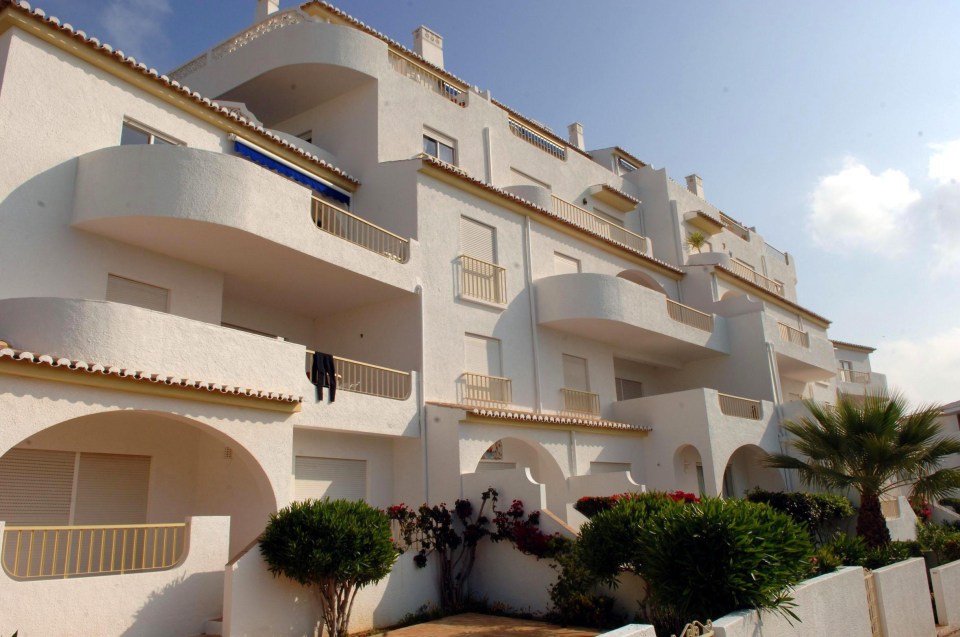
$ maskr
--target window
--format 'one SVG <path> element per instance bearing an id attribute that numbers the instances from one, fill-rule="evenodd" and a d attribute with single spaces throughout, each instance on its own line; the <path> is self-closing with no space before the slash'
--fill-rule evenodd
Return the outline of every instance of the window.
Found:
<path id="1" fill-rule="evenodd" d="M 841 360 L 839 361 L 840 365 L 840 369 L 845 370 L 851 370 L 853 369 L 852 362 L 847 360 Z"/>
<path id="2" fill-rule="evenodd" d="M 579 273 L 581 270 L 581 262 L 577 259 L 555 252 L 554 255 L 554 270 L 556 274 L 566 274 Z"/>
<path id="3" fill-rule="evenodd" d="M 631 172 L 636 171 L 638 168 L 628 161 L 621 157 L 617 157 L 618 174 L 622 175 Z"/>
<path id="4" fill-rule="evenodd" d="M 515 168 L 511 167 L 510 170 L 513 182 L 517 185 L 531 185 L 540 187 L 551 191 L 551 186 L 547 183 Z"/>
<path id="5" fill-rule="evenodd" d="M 501 354 L 500 340 L 467 333 L 465 337 L 465 371 L 488 376 L 502 377 Z"/>
<path id="6" fill-rule="evenodd" d="M 125 120 L 122 125 L 121 140 L 121 145 L 136 145 L 151 144 L 174 145 L 183 145 L 182 143 L 171 138 L 167 137 L 148 127 Z"/>
<path id="7" fill-rule="evenodd" d="M 333 499 L 366 500 L 366 461 L 362 460 L 295 456 L 295 500 L 332 498 Z"/>
<path id="8" fill-rule="evenodd" d="M 506 270 L 497 265 L 496 238 L 495 228 L 461 216 L 460 225 L 461 255 L 459 259 L 460 283 L 459 296 L 501 305 L 506 304 Z"/>
<path id="9" fill-rule="evenodd" d="M 579 391 L 585 392 L 589 391 L 589 384 L 587 370 L 587 360 L 579 357 L 563 354 L 563 364 L 564 388 Z"/>
<path id="10" fill-rule="evenodd" d="M 451 139 L 444 136 L 434 131 L 426 131 L 423 136 L 423 152 L 444 162 L 453 165 L 457 165 L 456 159 L 455 142 Z"/>
<path id="11" fill-rule="evenodd" d="M 618 401 L 634 399 L 635 398 L 639 398 L 643 396 L 642 383 L 637 381 L 621 378 L 615 378 L 616 384 L 616 393 Z"/>
<path id="12" fill-rule="evenodd" d="M 491 226 L 478 222 L 466 217 L 461 217 L 460 223 L 461 251 L 464 255 L 494 264 L 497 262 L 496 245 L 496 230 Z"/>
<path id="13" fill-rule="evenodd" d="M 109 273 L 105 300 L 128 304 L 157 311 L 166 312 L 168 308 L 168 302 L 169 290 L 111 274 Z"/>

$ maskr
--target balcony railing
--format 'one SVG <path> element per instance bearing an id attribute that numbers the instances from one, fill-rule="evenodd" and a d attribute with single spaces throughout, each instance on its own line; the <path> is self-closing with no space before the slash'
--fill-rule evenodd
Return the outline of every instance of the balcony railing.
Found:
<path id="1" fill-rule="evenodd" d="M 721 393 L 718 393 L 719 402 L 722 413 L 726 415 L 743 418 L 757 420 L 761 419 L 762 407 L 760 401 L 753 400 Z"/>
<path id="2" fill-rule="evenodd" d="M 411 387 L 411 373 L 338 357 L 334 357 L 334 364 L 337 377 L 337 390 L 365 394 L 397 400 L 405 400 L 410 397 Z M 307 349 L 306 362 L 306 373 L 309 378 L 315 352 Z"/>
<path id="3" fill-rule="evenodd" d="M 809 333 L 800 330 L 778 321 L 778 325 L 781 339 L 799 346 L 806 348 L 810 347 Z"/>
<path id="4" fill-rule="evenodd" d="M 743 239 L 749 242 L 749 229 L 744 226 L 739 222 L 721 212 L 720 217 L 722 223 L 727 229 Z"/>
<path id="5" fill-rule="evenodd" d="M 646 254 L 648 249 L 648 241 L 646 237 L 632 232 L 578 206 L 553 195 L 553 212 L 565 220 L 593 234 L 618 243 L 639 252 Z"/>
<path id="6" fill-rule="evenodd" d="M 709 332 L 713 332 L 713 316 L 672 300 L 673 299 L 666 299 L 668 314 L 671 319 L 692 327 Z"/>
<path id="7" fill-rule="evenodd" d="M 528 127 L 510 118 L 509 123 L 509 128 L 513 134 L 543 151 L 565 161 L 566 157 L 566 148 L 552 141 Z"/>
<path id="8" fill-rule="evenodd" d="M 2 564 L 5 572 L 14 579 L 66 578 L 81 576 L 105 575 L 169 569 L 177 565 L 183 557 L 185 546 L 186 524 L 87 526 L 22 526 L 6 527 L 4 531 Z"/>
<path id="9" fill-rule="evenodd" d="M 765 251 L 768 256 L 780 261 L 786 264 L 789 264 L 789 259 L 788 254 L 774 247 L 769 244 L 765 244 Z"/>
<path id="10" fill-rule="evenodd" d="M 745 264 L 735 260 L 731 261 L 732 269 L 737 275 L 742 277 L 766 290 L 779 296 L 784 296 L 784 285 L 757 272 Z"/>
<path id="11" fill-rule="evenodd" d="M 512 382 L 509 378 L 490 376 L 468 372 L 463 373 L 463 398 L 465 402 L 472 404 L 512 404 Z"/>
<path id="12" fill-rule="evenodd" d="M 415 62 L 392 51 L 388 51 L 388 56 L 391 67 L 396 71 L 426 88 L 462 107 L 467 106 L 467 92 L 445 80 L 442 76 Z"/>
<path id="13" fill-rule="evenodd" d="M 842 382 L 864 384 L 870 384 L 870 372 L 856 371 L 848 369 L 839 369 L 838 373 Z"/>
<path id="14" fill-rule="evenodd" d="M 506 270 L 495 264 L 462 254 L 459 258 L 460 282 L 460 294 L 465 297 L 501 305 L 506 304 Z"/>
<path id="15" fill-rule="evenodd" d="M 406 264 L 409 257 L 409 241 L 403 238 L 315 197 L 312 202 L 312 220 L 319 229 L 393 260 Z"/>
<path id="16" fill-rule="evenodd" d="M 600 410 L 599 395 L 595 393 L 570 389 L 562 387 L 561 391 L 563 399 L 563 410 L 566 412 L 596 416 L 600 416 Z"/>

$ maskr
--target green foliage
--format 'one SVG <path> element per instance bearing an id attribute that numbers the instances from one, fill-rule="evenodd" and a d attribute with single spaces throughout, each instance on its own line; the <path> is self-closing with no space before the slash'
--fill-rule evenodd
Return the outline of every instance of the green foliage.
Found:
<path id="1" fill-rule="evenodd" d="M 770 492 L 757 488 L 747 494 L 747 499 L 752 502 L 766 504 L 779 511 L 787 514 L 795 521 L 807 527 L 813 539 L 819 544 L 824 544 L 824 533 L 828 527 L 844 519 L 855 515 L 855 511 L 849 499 L 840 495 L 825 493 L 791 492 Z"/>
<path id="2" fill-rule="evenodd" d="M 868 549 L 861 565 L 869 569 L 877 569 L 891 564 L 909 559 L 913 557 L 920 557 L 922 553 L 919 543 L 914 541 L 891 541 L 888 544 Z"/>
<path id="3" fill-rule="evenodd" d="M 652 497 L 664 497 L 678 502 L 682 501 L 689 503 L 698 502 L 699 498 L 694 494 L 681 491 L 671 492 L 629 492 L 607 496 L 583 496 L 574 504 L 574 508 L 586 517 L 591 518 L 601 512 L 609 510 L 621 502 L 634 499 Z"/>
<path id="4" fill-rule="evenodd" d="M 640 574 L 649 586 L 648 605 L 662 615 L 675 618 L 716 618 L 738 609 L 776 610 L 789 615 L 791 602 L 786 591 L 809 573 L 812 547 L 808 533 L 788 516 L 769 507 L 741 500 L 704 499 L 701 503 L 686 505 L 661 498 L 648 498 L 623 503 L 589 521 L 581 530 L 583 564 L 600 580 L 616 583 L 616 571 L 627 568 Z"/>
<path id="5" fill-rule="evenodd" d="M 366 585 L 382 580 L 390 571 L 397 558 L 397 552 L 393 544 L 390 522 L 385 513 L 358 501 L 332 500 L 308 500 L 294 503 L 272 515 L 260 539 L 260 548 L 271 572 L 276 576 L 285 576 L 315 591 L 320 602 L 324 625 L 332 637 L 346 637 L 355 594 Z"/>
<path id="6" fill-rule="evenodd" d="M 785 423 L 784 427 L 792 436 L 791 445 L 801 457 L 784 454 L 768 455 L 764 464 L 770 467 L 796 470 L 804 484 L 837 490 L 854 489 L 860 494 L 861 507 L 858 514 L 857 533 L 865 538 L 869 546 L 885 544 L 890 538 L 879 504 L 879 497 L 902 486 L 911 486 L 913 495 L 923 500 L 937 499 L 960 487 L 960 468 L 942 468 L 943 461 L 951 454 L 960 453 L 960 441 L 944 436 L 938 420 L 942 410 L 938 407 L 925 407 L 911 413 L 905 398 L 898 394 L 875 393 L 856 398 L 842 396 L 835 407 L 805 400 L 811 416 Z"/>
<path id="7" fill-rule="evenodd" d="M 921 542 L 911 542 L 893 541 L 877 547 L 868 547 L 863 538 L 849 536 L 843 533 L 837 533 L 831 540 L 820 548 L 815 555 L 816 561 L 814 568 L 814 574 L 818 575 L 830 572 L 841 566 L 862 566 L 869 569 L 876 569 L 890 564 L 921 555 Z"/>
<path id="8" fill-rule="evenodd" d="M 696 249 L 698 253 L 701 253 L 702 248 L 706 245 L 707 241 L 706 235 L 702 232 L 698 230 L 689 233 L 686 238 L 685 242 L 688 247 L 692 249 Z"/>
<path id="9" fill-rule="evenodd" d="M 953 561 L 960 560 L 960 530 L 950 525 L 931 523 L 917 525 L 917 540 L 922 550 L 932 552 L 940 564 L 945 564 Z"/>
<path id="10" fill-rule="evenodd" d="M 949 497 L 940 499 L 939 504 L 948 507 L 960 515 L 960 498 Z"/>
<path id="11" fill-rule="evenodd" d="M 613 628 L 624 624 L 623 619 L 614 612 L 614 598 L 595 592 L 599 579 L 585 567 L 582 557 L 580 544 L 571 543 L 565 550 L 554 555 L 553 568 L 558 571 L 558 578 L 549 588 L 549 593 L 552 604 L 552 619 L 563 625 L 587 626 L 601 628 Z"/>

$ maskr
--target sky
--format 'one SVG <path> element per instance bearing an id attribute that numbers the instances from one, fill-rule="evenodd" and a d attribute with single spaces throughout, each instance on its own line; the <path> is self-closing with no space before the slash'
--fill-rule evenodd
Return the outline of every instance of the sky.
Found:
<path id="1" fill-rule="evenodd" d="M 831 338 L 876 347 L 872 366 L 915 403 L 960 401 L 960 36 L 960 2 L 812 1 L 790 3 L 749 0 L 722 2 L 662 0 L 341 0 L 334 5 L 410 48 L 414 28 L 423 23 L 444 37 L 445 69 L 564 136 L 569 122 L 583 122 L 587 148 L 621 147 L 677 179 L 696 172 L 703 178 L 706 198 L 730 216 L 756 228 L 766 241 L 797 260 L 799 304 L 832 320 Z M 33 4 L 161 71 L 170 70 L 253 23 L 255 0 L 40 0 Z"/>

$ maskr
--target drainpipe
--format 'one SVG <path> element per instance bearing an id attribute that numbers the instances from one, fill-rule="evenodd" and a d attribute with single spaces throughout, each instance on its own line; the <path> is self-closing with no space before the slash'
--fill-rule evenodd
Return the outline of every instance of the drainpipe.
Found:
<path id="1" fill-rule="evenodd" d="M 525 281 L 528 292 L 529 309 L 531 329 L 531 341 L 533 357 L 534 387 L 534 402 L 537 413 L 541 413 L 543 409 L 540 381 L 539 344 L 535 291 L 532 275 L 532 255 L 530 225 L 530 216 L 524 216 L 524 263 Z"/>
<path id="2" fill-rule="evenodd" d="M 485 127 L 482 132 L 482 138 L 484 154 L 484 162 L 485 180 L 487 184 L 493 184 L 493 169 L 492 146 L 490 127 Z"/>
<path id="3" fill-rule="evenodd" d="M 421 450 L 423 463 L 424 497 L 424 502 L 429 503 L 429 473 L 428 442 L 424 398 L 425 342 L 424 325 L 423 321 L 424 313 L 423 307 L 424 301 L 422 284 L 418 284 L 413 291 L 420 297 L 421 349 L 420 371 L 416 385 L 417 397 L 418 417 L 420 433 Z"/>
<path id="4" fill-rule="evenodd" d="M 786 454 L 787 450 L 785 432 L 782 427 L 783 413 L 782 387 L 776 362 L 776 354 L 774 346 L 772 342 L 766 341 L 766 348 L 774 399 L 774 406 L 778 429 L 778 440 L 781 454 Z M 793 490 L 793 474 L 787 470 L 782 470 L 787 490 Z"/>

